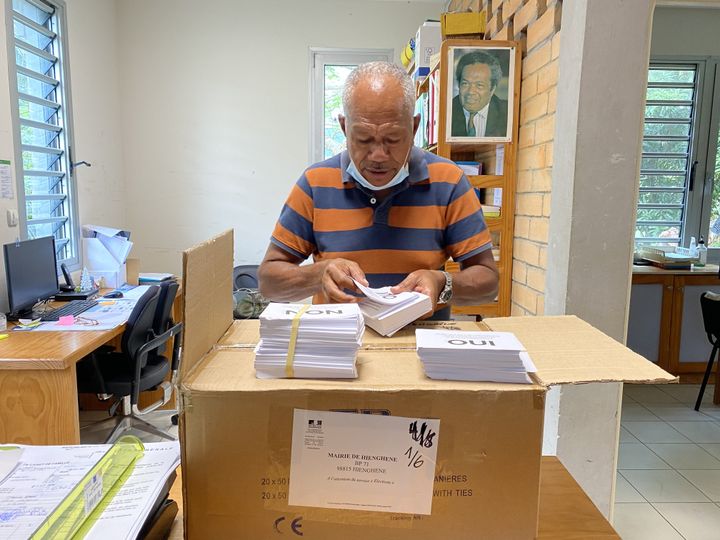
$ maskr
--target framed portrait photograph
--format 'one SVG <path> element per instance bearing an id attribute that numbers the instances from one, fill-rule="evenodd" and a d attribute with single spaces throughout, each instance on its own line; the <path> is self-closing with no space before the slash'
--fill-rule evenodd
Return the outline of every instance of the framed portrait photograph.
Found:
<path id="1" fill-rule="evenodd" d="M 447 48 L 447 92 L 446 101 L 446 142 L 482 143 L 487 142 L 508 142 L 512 139 L 515 60 L 514 47 L 480 46 L 452 46 Z"/>

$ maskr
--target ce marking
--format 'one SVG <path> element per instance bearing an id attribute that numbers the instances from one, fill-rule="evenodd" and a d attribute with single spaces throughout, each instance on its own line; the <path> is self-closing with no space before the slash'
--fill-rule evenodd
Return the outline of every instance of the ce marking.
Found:
<path id="1" fill-rule="evenodd" d="M 304 536 L 303 532 L 301 531 L 302 525 L 302 517 L 299 517 L 292 520 L 290 527 L 293 533 L 299 536 Z M 273 527 L 276 532 L 283 535 L 282 529 L 281 531 L 280 526 L 286 519 L 283 515 L 274 521 Z"/>

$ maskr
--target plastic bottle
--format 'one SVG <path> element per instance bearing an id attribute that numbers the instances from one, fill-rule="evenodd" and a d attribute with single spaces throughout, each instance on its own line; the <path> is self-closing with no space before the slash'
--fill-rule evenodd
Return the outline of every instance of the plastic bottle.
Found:
<path id="1" fill-rule="evenodd" d="M 697 247 L 696 238 L 693 236 L 691 239 L 689 247 L 689 256 L 692 257 L 697 257 Z"/>
<path id="2" fill-rule="evenodd" d="M 707 262 L 707 254 L 708 250 L 704 240 L 703 236 L 700 237 L 697 247 L 699 262 L 694 265 L 700 267 L 704 267 Z"/>

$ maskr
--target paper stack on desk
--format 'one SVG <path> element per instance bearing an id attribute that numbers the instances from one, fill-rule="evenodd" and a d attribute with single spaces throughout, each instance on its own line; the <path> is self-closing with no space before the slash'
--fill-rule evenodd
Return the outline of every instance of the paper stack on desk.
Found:
<path id="1" fill-rule="evenodd" d="M 260 316 L 260 340 L 255 350 L 255 368 L 257 378 L 357 378 L 356 358 L 365 328 L 362 315 L 357 304 L 321 304 L 315 305 L 270 303 Z"/>
<path id="2" fill-rule="evenodd" d="M 8 454 L 14 462 L 11 469 L 0 466 L 0 538 L 9 540 L 35 538 L 75 538 L 113 540 L 136 539 L 155 507 L 158 500 L 164 498 L 166 483 L 180 463 L 180 447 L 178 441 L 168 442 L 139 444 L 142 449 L 120 477 L 115 479 L 116 466 L 110 456 L 113 445 L 46 446 L 0 445 L 0 454 Z M 9 460 L 3 455 L 0 465 Z"/>
<path id="3" fill-rule="evenodd" d="M 434 379 L 499 382 L 504 383 L 532 383 L 527 373 L 534 373 L 536 369 L 524 347 L 511 332 L 468 332 L 416 329 L 417 352 L 422 362 L 427 376 Z"/>
<path id="4" fill-rule="evenodd" d="M 374 289 L 365 286 L 355 281 L 356 286 L 365 294 L 366 298 L 361 301 L 359 305 L 365 320 L 365 324 L 383 336 L 391 336 L 399 330 L 432 310 L 432 302 L 427 295 L 416 292 L 404 292 L 397 294 L 392 294 L 389 287 L 378 288 Z"/>

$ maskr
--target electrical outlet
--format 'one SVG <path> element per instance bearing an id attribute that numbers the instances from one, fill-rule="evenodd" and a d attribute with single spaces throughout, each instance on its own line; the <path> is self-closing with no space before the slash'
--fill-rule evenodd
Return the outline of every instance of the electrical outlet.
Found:
<path id="1" fill-rule="evenodd" d="M 17 211 L 13 209 L 8 209 L 6 214 L 7 216 L 7 221 L 8 227 L 14 227 L 18 226 L 18 218 Z"/>

